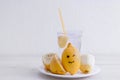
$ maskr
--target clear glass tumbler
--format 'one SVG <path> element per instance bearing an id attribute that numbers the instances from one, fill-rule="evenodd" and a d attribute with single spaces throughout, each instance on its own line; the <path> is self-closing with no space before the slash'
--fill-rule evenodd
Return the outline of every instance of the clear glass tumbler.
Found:
<path id="1" fill-rule="evenodd" d="M 66 47 L 68 43 L 70 43 L 80 51 L 81 47 L 81 40 L 82 32 L 80 31 L 68 31 L 66 35 L 68 38 L 67 44 L 66 44 L 64 48 L 60 48 L 58 44 L 58 48 L 59 54 L 62 54 L 63 51 Z M 61 32 L 57 32 L 57 37 L 59 39 L 58 37 L 61 36 L 65 36 L 65 34 Z M 59 40 L 58 41 L 59 43 Z"/>

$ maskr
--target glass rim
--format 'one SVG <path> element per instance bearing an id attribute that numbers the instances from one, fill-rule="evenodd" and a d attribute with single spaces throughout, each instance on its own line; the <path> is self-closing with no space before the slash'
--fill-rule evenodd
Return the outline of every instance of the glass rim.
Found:
<path id="1" fill-rule="evenodd" d="M 82 31 L 67 31 L 67 35 L 71 35 L 80 36 L 81 37 L 83 33 Z M 60 35 L 61 34 L 62 35 L 66 33 L 58 31 L 57 34 Z"/>

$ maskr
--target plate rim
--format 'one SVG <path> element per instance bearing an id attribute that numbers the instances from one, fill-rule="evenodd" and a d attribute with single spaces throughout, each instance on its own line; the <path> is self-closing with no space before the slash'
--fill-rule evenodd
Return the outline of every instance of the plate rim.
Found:
<path id="1" fill-rule="evenodd" d="M 65 78 L 80 78 L 89 77 L 97 74 L 101 71 L 100 67 L 99 67 L 96 65 L 93 67 L 97 69 L 96 72 L 87 74 L 79 75 L 80 76 L 76 75 L 78 76 L 74 75 L 69 76 L 71 75 L 67 76 L 56 74 L 55 74 L 45 71 L 44 66 L 40 66 L 40 69 L 39 70 L 42 74 L 54 77 Z M 66 73 L 66 75 L 67 75 L 67 74 Z"/>

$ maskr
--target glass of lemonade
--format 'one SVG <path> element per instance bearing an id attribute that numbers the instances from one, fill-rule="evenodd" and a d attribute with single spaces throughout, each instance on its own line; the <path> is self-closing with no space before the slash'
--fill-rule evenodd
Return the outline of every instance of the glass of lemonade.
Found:
<path id="1" fill-rule="evenodd" d="M 68 31 L 66 35 L 62 32 L 57 32 L 58 46 L 59 54 L 62 54 L 63 50 L 65 49 L 68 43 L 70 43 L 80 51 L 81 47 L 81 40 L 82 32 L 80 31 Z M 61 36 L 67 36 L 68 40 L 65 46 L 65 47 L 61 48 L 59 45 L 60 38 L 59 40 L 60 35 Z"/>

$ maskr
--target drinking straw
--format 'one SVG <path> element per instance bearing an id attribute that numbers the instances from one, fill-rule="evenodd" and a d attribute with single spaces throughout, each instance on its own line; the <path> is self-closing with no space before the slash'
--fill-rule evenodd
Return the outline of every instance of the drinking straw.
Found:
<path id="1" fill-rule="evenodd" d="M 63 19 L 62 14 L 61 8 L 57 9 L 59 10 L 59 15 L 62 26 L 63 33 L 66 34 L 67 34 L 64 23 Z"/>

